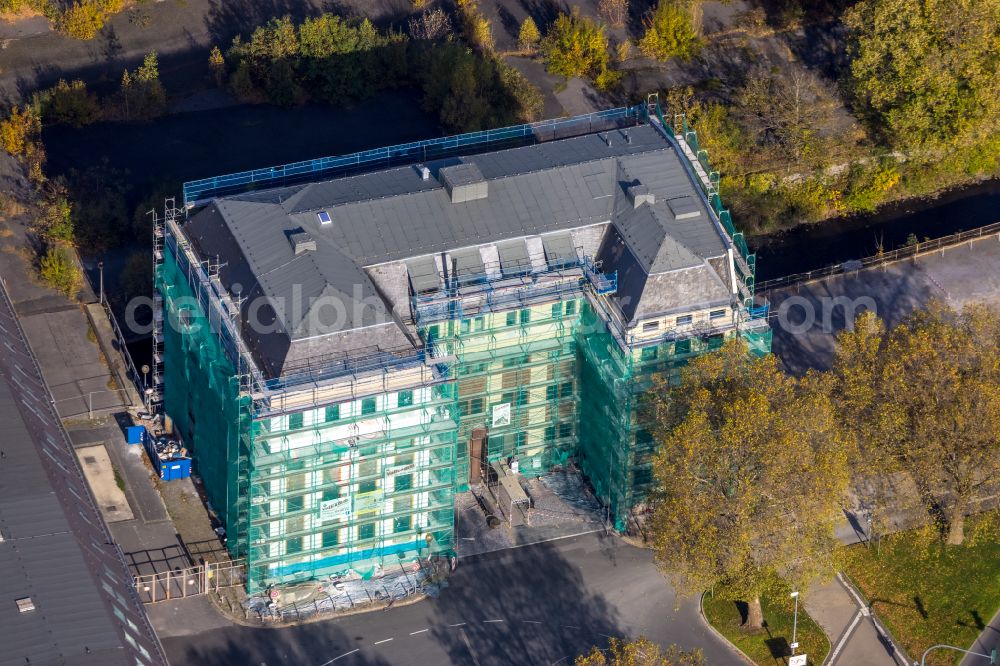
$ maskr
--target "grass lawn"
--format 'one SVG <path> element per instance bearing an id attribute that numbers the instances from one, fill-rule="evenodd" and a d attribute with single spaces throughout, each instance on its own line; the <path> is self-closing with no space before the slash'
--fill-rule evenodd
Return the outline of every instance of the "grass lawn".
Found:
<path id="1" fill-rule="evenodd" d="M 788 597 L 777 600 L 764 597 L 761 602 L 765 626 L 763 630 L 750 633 L 742 628 L 746 607 L 730 600 L 714 597 L 709 592 L 703 599 L 704 613 L 710 624 L 731 642 L 737 646 L 759 666 L 776 666 L 786 664 L 792 635 L 794 600 Z M 823 631 L 806 613 L 800 600 L 798 612 L 798 622 L 796 636 L 799 646 L 797 654 L 808 653 L 810 666 L 817 666 L 823 662 L 830 648 L 830 644 Z"/>
<path id="2" fill-rule="evenodd" d="M 1000 606 L 1000 513 L 992 512 L 967 520 L 966 539 L 962 546 L 944 546 L 933 533 L 921 530 L 900 533 L 884 537 L 879 550 L 861 545 L 845 547 L 841 552 L 842 570 L 851 577 L 867 597 L 875 611 L 913 659 L 919 659 L 924 650 L 934 644 L 943 643 L 967 649 Z M 928 656 L 928 664 L 956 664 L 962 656 L 956 653 L 935 651 Z"/>

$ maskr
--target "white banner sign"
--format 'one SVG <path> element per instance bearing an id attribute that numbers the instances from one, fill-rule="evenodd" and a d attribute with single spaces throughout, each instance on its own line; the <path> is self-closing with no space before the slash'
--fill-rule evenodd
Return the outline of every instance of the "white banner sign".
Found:
<path id="1" fill-rule="evenodd" d="M 351 511 L 351 497 L 344 497 L 330 500 L 325 500 L 320 502 L 320 519 L 323 521 L 349 518 Z"/>
<path id="2" fill-rule="evenodd" d="M 354 509 L 355 513 L 359 514 L 379 511 L 382 507 L 385 492 L 381 489 L 357 495 L 355 500 Z"/>
<path id="3" fill-rule="evenodd" d="M 789 657 L 788 666 L 807 666 L 807 654 L 802 654 Z"/>
<path id="4" fill-rule="evenodd" d="M 492 426 L 495 427 L 507 426 L 511 424 L 511 403 L 501 403 L 493 407 L 492 414 Z"/>
<path id="5" fill-rule="evenodd" d="M 392 480 L 396 475 L 403 474 L 412 474 L 415 470 L 415 464 L 412 463 L 386 468 L 385 475 L 387 479 Z"/>

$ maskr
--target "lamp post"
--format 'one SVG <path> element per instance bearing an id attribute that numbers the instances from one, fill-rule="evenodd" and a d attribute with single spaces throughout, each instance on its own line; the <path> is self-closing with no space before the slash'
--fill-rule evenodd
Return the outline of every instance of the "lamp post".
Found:
<path id="1" fill-rule="evenodd" d="M 796 638 L 797 626 L 797 612 L 799 592 L 797 591 L 791 592 L 791 596 L 795 601 L 794 605 L 793 624 L 793 632 L 791 646 L 790 644 L 792 656 L 794 656 L 798 645 Z"/>
<path id="2" fill-rule="evenodd" d="M 148 384 L 148 374 L 151 368 L 145 364 L 141 368 L 143 375 L 143 388 L 144 404 L 147 414 L 150 410 L 149 405 L 149 397 L 151 393 L 151 390 Z"/>
<path id="3" fill-rule="evenodd" d="M 925 666 L 925 661 L 928 653 L 936 649 L 948 649 L 970 655 L 982 657 L 989 660 L 989 664 L 993 665 L 997 664 L 998 658 L 998 652 L 996 648 L 992 649 L 989 655 L 972 651 L 945 644 L 938 644 L 927 649 L 923 654 L 920 662 L 920 666 Z"/>
<path id="4" fill-rule="evenodd" d="M 104 264 L 103 260 L 98 262 L 99 276 L 99 302 L 104 303 L 103 275 L 103 268 Z"/>

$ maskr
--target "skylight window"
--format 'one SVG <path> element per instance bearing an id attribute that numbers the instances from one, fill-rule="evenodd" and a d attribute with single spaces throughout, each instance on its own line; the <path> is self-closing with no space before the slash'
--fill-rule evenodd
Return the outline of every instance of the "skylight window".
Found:
<path id="1" fill-rule="evenodd" d="M 332 219 L 330 215 L 327 211 L 320 211 L 317 215 L 319 221 L 321 225 L 327 225 L 332 223 Z"/>

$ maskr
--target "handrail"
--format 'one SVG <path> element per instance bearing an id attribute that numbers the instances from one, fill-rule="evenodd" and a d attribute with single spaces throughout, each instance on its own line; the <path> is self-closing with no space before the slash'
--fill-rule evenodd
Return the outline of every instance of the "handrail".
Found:
<path id="1" fill-rule="evenodd" d="M 756 287 L 757 293 L 811 281 L 840 274 L 848 273 L 901 260 L 996 234 L 1000 237 L 1000 221 L 974 229 L 960 232 L 929 241 L 919 242 L 890 251 L 861 259 L 828 266 L 810 271 L 798 273 L 760 282 Z"/>
<path id="2" fill-rule="evenodd" d="M 241 191 L 258 183 L 271 183 L 292 178 L 300 180 L 321 175 L 329 176 L 375 163 L 391 165 L 393 159 L 413 162 L 442 157 L 471 146 L 484 145 L 515 139 L 532 138 L 539 142 L 547 131 L 554 137 L 557 130 L 586 122 L 589 127 L 580 133 L 587 134 L 604 128 L 594 126 L 594 121 L 604 122 L 639 116 L 640 106 L 622 107 L 565 118 L 543 120 L 538 122 L 443 137 L 361 151 L 343 156 L 332 156 L 222 175 L 185 182 L 183 186 L 183 197 L 185 208 L 219 195 Z"/>

